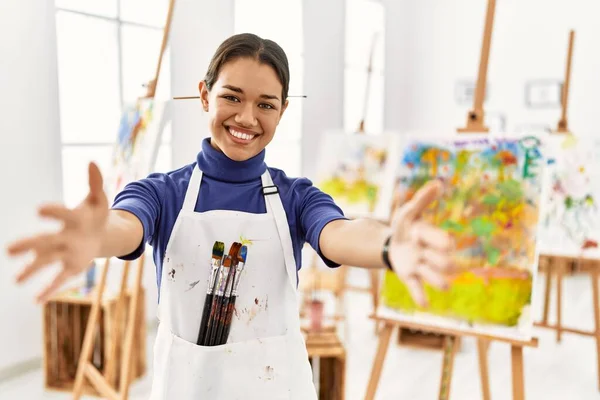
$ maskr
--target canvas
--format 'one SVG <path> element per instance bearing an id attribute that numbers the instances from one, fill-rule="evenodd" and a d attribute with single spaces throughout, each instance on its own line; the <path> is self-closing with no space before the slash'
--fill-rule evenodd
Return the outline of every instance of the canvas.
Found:
<path id="1" fill-rule="evenodd" d="M 417 307 L 404 284 L 391 272 L 386 272 L 382 293 L 383 305 L 378 312 L 380 316 L 428 325 L 527 340 L 530 336 L 533 323 L 530 312 L 538 259 L 536 244 L 544 167 L 542 143 L 537 137 L 507 136 L 485 136 L 468 134 L 441 138 L 410 136 L 402 143 L 397 182 L 402 202 L 409 200 L 424 183 L 432 179 L 440 179 L 444 184 L 443 195 L 425 211 L 423 219 L 449 232 L 454 239 L 456 248 L 454 253 L 457 270 L 450 278 L 447 292 L 425 285 L 429 305 L 425 308 Z"/>
<path id="2" fill-rule="evenodd" d="M 114 196 L 124 188 L 127 183 L 146 177 L 153 169 L 160 143 L 162 130 L 164 130 L 166 106 L 164 102 L 153 99 L 139 99 L 135 104 L 127 105 L 124 109 L 119 123 L 116 143 L 113 150 L 112 167 L 109 176 L 108 192 Z"/>
<path id="3" fill-rule="evenodd" d="M 399 135 L 391 134 L 370 135 L 354 133 L 338 132 L 327 132 L 322 138 L 320 144 L 320 151 L 318 161 L 316 185 L 324 192 L 332 196 L 337 205 L 341 207 L 346 216 L 353 218 L 362 217 L 370 217 L 385 221 L 389 220 L 392 200 L 395 164 L 398 148 L 397 143 Z"/>
<path id="4" fill-rule="evenodd" d="M 597 201 L 600 197 L 600 140 L 591 138 L 580 138 L 570 135 L 562 135 L 556 134 L 546 140 L 548 144 L 549 158 L 546 177 L 548 189 L 544 198 L 543 215 L 540 236 L 540 250 L 542 254 L 595 258 L 600 258 L 598 243 L 600 239 L 600 216 Z"/>

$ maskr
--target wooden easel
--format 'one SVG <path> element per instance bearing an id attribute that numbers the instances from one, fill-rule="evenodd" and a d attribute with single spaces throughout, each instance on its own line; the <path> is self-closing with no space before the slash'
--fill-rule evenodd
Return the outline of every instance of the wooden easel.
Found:
<path id="1" fill-rule="evenodd" d="M 600 390 L 600 297 L 598 285 L 599 272 L 598 271 L 599 263 L 598 259 L 588 259 L 581 256 L 577 257 L 540 254 L 540 263 L 544 262 L 546 269 L 546 277 L 542 320 L 534 325 L 538 327 L 555 330 L 557 342 L 561 341 L 563 332 L 594 337 L 596 342 L 597 360 L 598 389 Z M 595 327 L 593 331 L 586 331 L 562 326 L 562 288 L 563 278 L 572 265 L 576 265 L 578 270 L 589 272 L 592 283 L 592 297 Z M 574 44 L 575 32 L 571 30 L 569 36 L 569 44 L 566 63 L 565 76 L 561 100 L 562 108 L 561 117 L 553 134 L 572 134 L 569 128 L 567 115 L 572 59 Z M 556 300 L 556 324 L 552 325 L 548 321 L 550 297 L 552 289 L 552 275 L 556 276 L 557 295 Z"/>
<path id="2" fill-rule="evenodd" d="M 438 399 L 445 400 L 449 398 L 454 360 L 457 349 L 457 343 L 461 337 L 469 336 L 477 338 L 477 344 L 482 394 L 484 400 L 491 400 L 489 383 L 487 359 L 487 352 L 491 341 L 497 341 L 511 344 L 513 400 L 525 400 L 523 365 L 523 346 L 537 347 L 537 337 L 527 341 L 512 340 L 506 338 L 437 327 L 433 328 L 425 325 L 390 319 L 373 315 L 372 318 L 384 324 L 380 334 L 378 348 L 372 369 L 365 400 L 370 400 L 374 399 L 393 329 L 398 327 L 446 335 L 444 339 L 444 351 Z M 495 0 L 488 0 L 488 4 L 478 77 L 473 108 L 468 114 L 466 127 L 457 129 L 457 133 L 486 133 L 490 130 L 485 126 L 483 102 L 485 97 L 486 80 L 495 8 Z"/>
<path id="3" fill-rule="evenodd" d="M 484 103 L 487 80 L 487 74 L 492 35 L 496 0 L 488 0 L 488 4 L 480 58 L 480 62 L 473 103 L 473 108 L 467 113 L 466 127 L 457 129 L 457 133 L 489 133 L 489 129 L 484 123 L 485 116 L 483 104 Z M 460 338 L 449 338 L 443 337 L 438 340 L 431 336 L 431 332 L 421 332 L 413 333 L 408 328 L 400 327 L 398 339 L 400 345 L 403 341 L 403 336 L 411 337 L 411 341 L 418 343 L 422 343 L 420 347 L 438 348 L 441 339 L 445 350 L 449 342 L 456 347 L 460 342 Z M 486 350 L 486 345 L 482 344 L 477 347 L 482 351 Z M 490 392 L 486 385 L 484 385 L 484 392 Z M 455 349 L 450 353 L 454 354 L 457 350 Z"/>
<path id="4" fill-rule="evenodd" d="M 120 375 L 118 383 L 118 390 L 116 389 L 117 351 L 121 339 L 120 324 L 125 303 L 130 262 L 125 262 L 122 273 L 119 297 L 112 334 L 114 338 L 111 342 L 105 376 L 91 363 L 92 350 L 108 271 L 111 259 L 107 259 L 97 288 L 87 324 L 78 365 L 73 393 L 73 400 L 79 400 L 83 391 L 85 377 L 102 396 L 112 400 L 127 400 L 131 378 L 135 331 L 141 327 L 137 324 L 145 324 L 144 320 L 139 322 L 137 316 L 142 288 L 142 280 L 145 255 L 143 254 L 138 260 L 132 295 L 127 316 L 125 340 L 122 348 L 120 364 Z M 145 98 L 151 98 L 155 97 L 163 57 L 168 40 L 174 8 L 175 0 L 170 0 L 155 77 L 147 85 Z"/>

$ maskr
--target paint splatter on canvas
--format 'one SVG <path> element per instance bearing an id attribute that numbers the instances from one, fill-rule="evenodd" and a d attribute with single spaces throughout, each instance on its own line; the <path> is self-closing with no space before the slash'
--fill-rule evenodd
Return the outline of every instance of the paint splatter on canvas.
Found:
<path id="1" fill-rule="evenodd" d="M 532 324 L 529 314 L 534 277 L 537 266 L 536 242 L 544 164 L 540 140 L 534 137 L 497 137 L 465 136 L 448 139 L 407 139 L 402 148 L 397 182 L 402 202 L 409 200 L 424 183 L 432 179 L 440 179 L 444 184 L 444 192 L 440 199 L 430 206 L 424 215 L 425 220 L 447 231 L 453 236 L 456 246 L 455 259 L 459 270 L 450 277 L 450 289 L 444 291 L 425 285 L 429 304 L 425 310 L 417 307 L 404 284 L 393 273 L 387 272 L 383 289 L 383 302 L 395 315 L 414 322 L 457 329 L 492 331 L 498 335 L 527 336 Z"/>
<path id="2" fill-rule="evenodd" d="M 600 198 L 600 140 L 577 138 L 571 135 L 565 136 L 555 136 L 547 139 L 549 156 L 547 171 L 547 190 L 544 197 L 543 215 L 540 236 L 540 251 L 544 254 L 575 256 L 582 254 L 586 256 L 600 257 L 600 252 L 597 251 L 600 238 L 600 211 L 597 206 Z"/>
<path id="3" fill-rule="evenodd" d="M 384 220 L 389 219 L 392 197 L 395 163 L 397 148 L 397 138 L 392 135 L 376 135 L 356 134 L 340 132 L 330 132 L 325 134 L 320 142 L 320 151 L 317 172 L 317 186 L 324 192 L 329 194 L 349 217 L 362 217 L 367 216 Z"/>

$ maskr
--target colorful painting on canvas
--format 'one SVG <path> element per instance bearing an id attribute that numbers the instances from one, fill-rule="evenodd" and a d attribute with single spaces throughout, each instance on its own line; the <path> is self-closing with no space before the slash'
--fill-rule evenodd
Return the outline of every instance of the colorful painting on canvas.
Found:
<path id="1" fill-rule="evenodd" d="M 109 191 L 116 195 L 127 183 L 147 176 L 150 172 L 153 157 L 160 140 L 161 120 L 164 110 L 164 103 L 153 99 L 140 99 L 134 104 L 125 107 L 119 123 L 116 143 L 113 150 L 112 167 L 109 182 Z"/>
<path id="2" fill-rule="evenodd" d="M 532 321 L 529 312 L 537 267 L 536 237 L 539 220 L 540 194 L 542 189 L 544 165 L 541 142 L 537 137 L 500 137 L 465 136 L 446 139 L 431 139 L 407 138 L 402 146 L 397 182 L 402 202 L 408 201 L 424 183 L 432 179 L 440 179 L 444 184 L 444 194 L 424 213 L 424 219 L 452 234 L 456 245 L 455 259 L 458 269 L 450 278 L 450 287 L 446 292 L 426 285 L 429 306 L 424 309 L 417 307 L 404 284 L 391 272 L 386 273 L 383 289 L 383 315 L 428 325 L 520 338 L 530 336 Z"/>
<path id="3" fill-rule="evenodd" d="M 350 217 L 371 217 L 383 220 L 389 220 L 393 187 L 396 152 L 398 148 L 396 135 L 373 135 L 339 132 L 329 132 L 321 138 L 316 185 L 323 191 L 332 196 L 337 205 L 341 207 L 345 214 Z"/>
<path id="4" fill-rule="evenodd" d="M 545 194 L 540 235 L 540 250 L 542 254 L 547 254 L 571 256 L 584 256 L 592 258 L 600 258 L 600 252 L 597 247 L 600 240 L 600 211 L 597 203 L 600 198 L 600 140 L 580 138 L 570 135 L 555 135 L 547 140 L 548 144 L 549 158 L 547 170 L 548 189 Z"/>

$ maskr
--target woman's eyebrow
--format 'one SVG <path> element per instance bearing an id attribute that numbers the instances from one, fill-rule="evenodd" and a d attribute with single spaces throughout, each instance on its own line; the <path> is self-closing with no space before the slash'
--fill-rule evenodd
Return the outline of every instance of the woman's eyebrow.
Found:
<path id="1" fill-rule="evenodd" d="M 242 89 L 238 87 L 231 85 L 223 85 L 222 87 L 238 93 L 243 94 L 244 93 Z M 266 99 L 272 100 L 276 100 L 280 101 L 279 97 L 275 95 L 265 94 L 261 94 L 260 97 Z"/>

